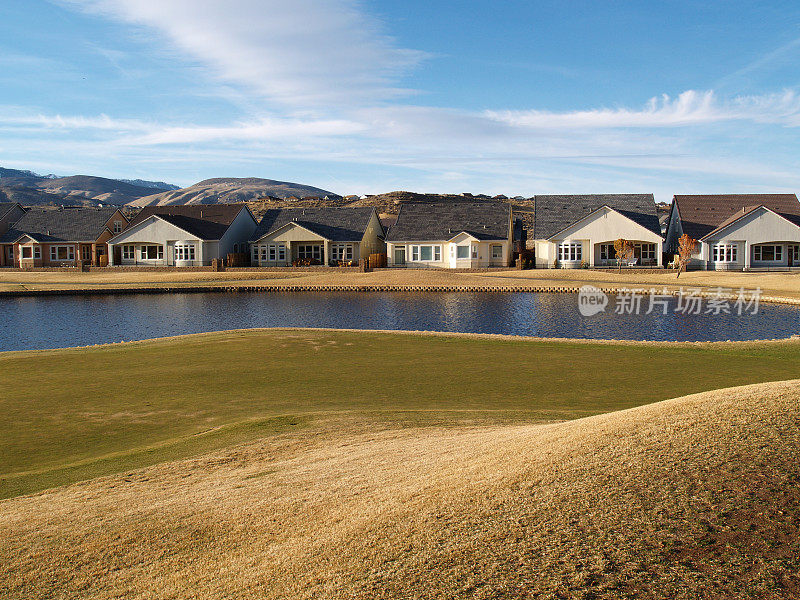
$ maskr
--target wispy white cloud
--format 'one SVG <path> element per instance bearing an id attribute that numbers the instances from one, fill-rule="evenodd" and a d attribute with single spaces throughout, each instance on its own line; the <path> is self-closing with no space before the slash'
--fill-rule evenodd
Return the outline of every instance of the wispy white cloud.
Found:
<path id="1" fill-rule="evenodd" d="M 293 106 L 310 106 L 336 102 L 352 105 L 381 100 L 398 95 L 397 78 L 425 56 L 422 52 L 401 48 L 382 29 L 380 22 L 366 14 L 357 0 L 226 0 L 61 0 L 65 4 L 76 6 L 88 12 L 151 28 L 160 32 L 176 47 L 206 64 L 222 79 L 238 83 L 274 101 Z"/>
<path id="2" fill-rule="evenodd" d="M 800 95 L 791 90 L 776 94 L 737 97 L 727 101 L 719 99 L 713 91 L 703 91 L 688 90 L 673 98 L 667 95 L 650 99 L 645 106 L 639 109 L 623 108 L 610 109 L 606 108 L 567 112 L 557 112 L 533 110 L 523 111 L 486 111 L 487 116 L 500 122 L 515 126 L 540 129 L 650 128 L 678 127 L 727 121 L 744 120 L 766 123 L 781 123 L 795 127 L 800 121 Z"/>

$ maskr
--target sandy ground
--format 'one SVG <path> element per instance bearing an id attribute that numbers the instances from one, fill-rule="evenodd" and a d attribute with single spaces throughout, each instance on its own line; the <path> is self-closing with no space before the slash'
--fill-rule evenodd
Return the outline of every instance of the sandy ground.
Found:
<path id="1" fill-rule="evenodd" d="M 195 459 L 170 463 L 0 503 L 0 596 L 7 598 L 559 598 L 796 598 L 800 593 L 800 385 L 800 380 L 708 392 L 629 410 L 557 424 L 355 432 L 334 421 L 310 434 L 280 436 Z"/>
<path id="2" fill-rule="evenodd" d="M 800 273 L 777 272 L 769 273 L 714 272 L 702 271 L 684 273 L 677 280 L 674 273 L 618 273 L 614 271 L 566 270 L 502 270 L 482 272 L 456 273 L 445 271 L 398 269 L 379 270 L 369 273 L 331 271 L 288 270 L 281 271 L 173 272 L 152 272 L 98 271 L 86 273 L 74 272 L 34 272 L 0 271 L 0 291 L 16 290 L 143 287 L 207 285 L 222 286 L 257 285 L 380 285 L 493 286 L 509 289 L 527 289 L 545 286 L 574 287 L 590 283 L 599 287 L 651 287 L 676 289 L 680 287 L 694 287 L 709 290 L 720 287 L 732 290 L 760 288 L 765 295 L 799 299 L 800 295 Z"/>

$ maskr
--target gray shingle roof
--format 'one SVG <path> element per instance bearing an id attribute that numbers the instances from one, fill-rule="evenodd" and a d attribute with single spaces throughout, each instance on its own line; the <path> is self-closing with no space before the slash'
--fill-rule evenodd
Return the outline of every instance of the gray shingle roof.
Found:
<path id="1" fill-rule="evenodd" d="M 106 223 L 118 209 L 114 208 L 103 208 L 83 207 L 71 208 L 66 207 L 58 209 L 42 209 L 32 208 L 0 238 L 0 243 L 12 243 L 22 235 L 28 235 L 41 242 L 64 242 L 95 241 L 104 232 Z"/>
<path id="2" fill-rule="evenodd" d="M 319 208 L 271 209 L 266 212 L 250 240 L 255 241 L 285 225 L 290 222 L 295 222 L 321 236 L 332 241 L 351 242 L 361 241 L 375 209 L 371 207 L 350 208 L 346 207 L 324 207 Z"/>
<path id="3" fill-rule="evenodd" d="M 794 223 L 800 225 L 800 204 L 795 194 L 722 194 L 718 195 L 675 195 L 673 201 L 679 210 L 683 232 L 693 238 L 699 240 L 719 227 L 734 214 L 750 207 L 764 206 L 783 216 Z"/>
<path id="4" fill-rule="evenodd" d="M 497 202 L 454 202 L 410 202 L 401 204 L 399 213 L 396 221 L 387 234 L 387 241 L 437 241 L 448 240 L 463 231 L 481 240 L 489 240 L 508 239 L 511 206 Z"/>
<path id="5" fill-rule="evenodd" d="M 137 225 L 151 216 L 155 215 L 193 235 L 203 240 L 218 240 L 222 238 L 229 227 L 246 205 L 242 203 L 236 204 L 202 205 L 181 205 L 149 206 L 142 208 L 138 214 L 132 219 L 129 227 Z"/>
<path id="6" fill-rule="evenodd" d="M 534 228 L 532 239 L 547 239 L 605 205 L 613 209 L 660 236 L 661 232 L 653 194 L 588 194 L 584 195 L 535 195 L 535 205 Z"/>
<path id="7" fill-rule="evenodd" d="M 0 222 L 10 213 L 16 208 L 18 207 L 23 210 L 25 209 L 22 206 L 15 202 L 0 202 Z"/>

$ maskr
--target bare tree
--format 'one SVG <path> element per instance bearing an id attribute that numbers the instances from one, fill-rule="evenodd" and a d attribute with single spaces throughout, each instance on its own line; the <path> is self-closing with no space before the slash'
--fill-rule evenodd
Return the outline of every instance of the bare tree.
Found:
<path id="1" fill-rule="evenodd" d="M 679 278 L 680 274 L 686 267 L 696 249 L 697 244 L 697 240 L 685 234 L 679 238 L 678 245 L 678 268 L 676 278 Z"/>
<path id="2" fill-rule="evenodd" d="M 634 257 L 635 249 L 634 244 L 630 240 L 622 239 L 623 238 L 615 240 L 614 246 L 616 253 L 616 260 L 617 258 L 619 272 L 621 273 L 622 261 L 629 260 Z"/>

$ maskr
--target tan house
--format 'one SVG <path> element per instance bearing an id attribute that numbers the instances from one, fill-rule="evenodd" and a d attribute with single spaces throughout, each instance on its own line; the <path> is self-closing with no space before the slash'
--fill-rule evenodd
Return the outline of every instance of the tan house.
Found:
<path id="1" fill-rule="evenodd" d="M 129 222 L 119 209 L 103 207 L 61 207 L 56 209 L 31 208 L 0 237 L 0 245 L 4 266 L 21 267 L 76 266 L 80 263 L 95 266 L 104 266 L 108 264 L 108 249 L 107 242 L 114 234 L 123 231 Z"/>
<path id="2" fill-rule="evenodd" d="M 658 267 L 662 265 L 662 248 L 663 242 L 653 194 L 586 194 L 582 195 L 536 195 L 535 200 L 534 229 L 533 234 L 536 268 L 571 268 L 613 266 L 617 264 L 615 241 L 622 238 L 634 244 L 634 254 L 629 265 Z"/>
<path id="3" fill-rule="evenodd" d="M 229 253 L 246 253 L 247 241 L 257 225 L 257 221 L 245 203 L 236 204 L 147 206 L 141 209 L 122 233 L 109 240 L 111 264 L 126 266 L 177 266 L 182 267 L 210 265 L 213 259 L 225 259 Z"/>
<path id="4" fill-rule="evenodd" d="M 374 208 L 325 207 L 321 208 L 274 209 L 267 211 L 250 239 L 251 261 L 252 266 L 329 265 L 355 264 L 372 254 L 385 253 L 384 230 Z"/>
<path id="5" fill-rule="evenodd" d="M 678 195 L 674 196 L 669 218 L 666 239 L 667 250 L 672 254 L 678 253 L 678 240 L 684 233 L 699 242 L 689 265 L 696 268 L 715 270 L 753 270 L 786 269 L 800 266 L 800 203 L 795 194 L 727 194 L 723 195 Z"/>
<path id="6" fill-rule="evenodd" d="M 388 266 L 420 268 L 471 268 L 506 267 L 512 263 L 515 231 L 511 208 L 507 203 L 456 201 L 452 202 L 411 202 L 402 204 L 396 220 L 387 233 L 387 244 Z"/>

